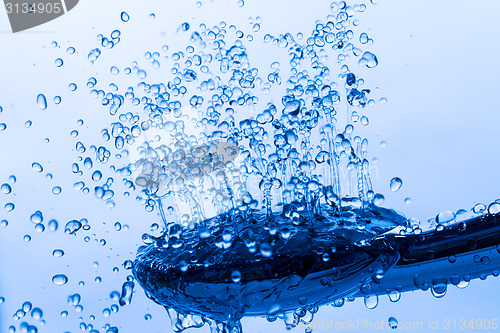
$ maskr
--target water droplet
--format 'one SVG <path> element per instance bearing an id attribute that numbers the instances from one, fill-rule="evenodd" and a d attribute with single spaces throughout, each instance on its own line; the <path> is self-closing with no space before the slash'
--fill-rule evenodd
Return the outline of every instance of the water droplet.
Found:
<path id="1" fill-rule="evenodd" d="M 388 324 L 391 329 L 397 329 L 398 323 L 398 322 L 395 317 L 390 317 L 388 320 Z"/>
<path id="2" fill-rule="evenodd" d="M 72 220 L 67 223 L 65 227 L 65 233 L 69 235 L 75 235 L 78 230 L 82 227 L 82 223 L 80 221 L 76 220 Z"/>
<path id="3" fill-rule="evenodd" d="M 53 186 L 52 192 L 54 195 L 58 195 L 62 192 L 62 188 L 59 186 L 55 186 L 54 188 Z"/>
<path id="4" fill-rule="evenodd" d="M 58 258 L 64 256 L 64 251 L 61 249 L 55 249 L 52 254 L 55 258 Z"/>
<path id="5" fill-rule="evenodd" d="M 91 177 L 93 181 L 97 181 L 101 180 L 102 176 L 102 175 L 101 171 L 97 170 L 95 171 L 94 171 Z"/>
<path id="6" fill-rule="evenodd" d="M 395 192 L 399 190 L 401 187 L 403 183 L 400 177 L 395 177 L 391 179 L 390 183 L 390 187 L 391 191 Z"/>
<path id="7" fill-rule="evenodd" d="M 486 206 L 484 204 L 480 203 L 476 204 L 473 208 L 473 212 L 476 214 L 481 214 L 486 210 Z"/>
<path id="8" fill-rule="evenodd" d="M 33 162 L 32 165 L 33 170 L 35 170 L 37 172 L 41 173 L 43 170 L 43 168 L 41 164 L 37 162 Z"/>
<path id="9" fill-rule="evenodd" d="M 55 62 L 56 67 L 60 67 L 63 66 L 64 63 L 62 59 L 61 58 L 57 58 L 55 61 Z"/>
<path id="10" fill-rule="evenodd" d="M 378 64 L 378 60 L 376 56 L 372 53 L 367 51 L 367 52 L 364 53 L 362 57 L 359 61 L 359 65 L 368 67 L 369 68 L 373 68 L 377 66 Z"/>
<path id="11" fill-rule="evenodd" d="M 43 215 L 41 211 L 37 211 L 31 215 L 30 218 L 31 222 L 35 224 L 43 222 Z"/>
<path id="12" fill-rule="evenodd" d="M 31 315 L 33 319 L 38 320 L 40 320 L 43 316 L 43 312 L 40 308 L 36 307 L 37 308 L 33 308 L 32 312 L 31 310 Z"/>
<path id="13" fill-rule="evenodd" d="M 370 309 L 374 309 L 377 307 L 378 303 L 378 296 L 376 295 L 372 296 L 365 296 L 364 299 L 364 303 L 366 307 L 366 308 Z"/>
<path id="14" fill-rule="evenodd" d="M 0 132 L 5 130 L 7 127 L 8 126 L 4 123 L 0 123 Z"/>
<path id="15" fill-rule="evenodd" d="M 9 184 L 5 183 L 3 184 L 2 184 L 0 188 L 3 193 L 6 194 L 10 194 L 12 190 L 11 186 Z"/>
<path id="16" fill-rule="evenodd" d="M 53 100 L 56 105 L 60 104 L 62 100 L 60 96 L 55 96 Z"/>
<path id="17" fill-rule="evenodd" d="M 119 301 L 120 306 L 125 306 L 131 303 L 131 301 L 133 293 L 134 286 L 134 282 L 130 281 L 126 281 L 122 286 L 122 292 Z"/>
<path id="18" fill-rule="evenodd" d="M 488 208 L 488 213 L 491 214 L 496 214 L 500 213 L 500 203 L 496 202 L 494 202 L 490 204 Z"/>
<path id="19" fill-rule="evenodd" d="M 40 93 L 37 97 L 36 102 L 37 100 L 37 104 L 41 110 L 46 110 L 47 106 L 47 103 L 45 95 L 41 94 Z"/>
<path id="20" fill-rule="evenodd" d="M 5 210 L 8 212 L 10 212 L 14 210 L 15 209 L 15 205 L 12 203 L 8 203 L 4 205 Z"/>
<path id="21" fill-rule="evenodd" d="M 237 283 L 241 281 L 241 273 L 237 270 L 236 270 L 232 272 L 231 277 L 232 281 L 235 283 Z"/>
<path id="22" fill-rule="evenodd" d="M 436 222 L 440 224 L 452 222 L 456 217 L 455 213 L 452 212 L 448 210 L 444 210 L 446 211 L 443 211 L 436 216 Z"/>
<path id="23" fill-rule="evenodd" d="M 58 227 L 58 221 L 53 219 L 49 221 L 48 225 L 48 229 L 52 232 L 53 232 L 57 231 Z"/>
<path id="24" fill-rule="evenodd" d="M 62 274 L 58 274 L 54 276 L 53 275 L 52 282 L 56 285 L 61 286 L 66 284 L 68 281 L 68 279 L 66 275 Z"/>
<path id="25" fill-rule="evenodd" d="M 124 22 L 128 22 L 130 18 L 129 16 L 126 12 L 122 12 L 121 15 L 121 20 Z"/>

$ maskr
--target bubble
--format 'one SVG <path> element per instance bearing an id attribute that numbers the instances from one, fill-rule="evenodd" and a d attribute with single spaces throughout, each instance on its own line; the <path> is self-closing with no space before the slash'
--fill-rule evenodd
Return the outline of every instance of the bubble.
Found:
<path id="1" fill-rule="evenodd" d="M 68 279 L 66 275 L 62 274 L 58 274 L 53 276 L 52 281 L 55 285 L 61 286 L 66 284 L 68 281 Z"/>
<path id="2" fill-rule="evenodd" d="M 398 323 L 397 319 L 393 317 L 390 317 L 388 320 L 388 324 L 391 329 L 397 329 Z"/>
<path id="3" fill-rule="evenodd" d="M 390 187 L 391 191 L 395 192 L 399 190 L 401 187 L 403 183 L 400 177 L 395 177 L 391 179 L 390 183 Z"/>
<path id="4" fill-rule="evenodd" d="M 365 33 L 361 33 L 359 39 L 359 40 L 362 44 L 366 44 L 368 41 L 368 35 Z"/>
<path id="5" fill-rule="evenodd" d="M 128 22 L 130 18 L 130 17 L 126 12 L 122 12 L 120 16 L 122 21 L 124 22 Z"/>
<path id="6" fill-rule="evenodd" d="M 10 194 L 12 191 L 12 189 L 10 185 L 6 183 L 5 183 L 1 185 L 0 190 L 5 194 Z"/>
<path id="7" fill-rule="evenodd" d="M 57 58 L 54 63 L 55 63 L 56 67 L 62 67 L 64 63 L 64 62 L 61 58 Z"/>
<path id="8" fill-rule="evenodd" d="M 58 195 L 62 192 L 62 188 L 59 186 L 55 186 L 54 188 L 53 186 L 52 192 L 54 195 Z"/>
<path id="9" fill-rule="evenodd" d="M 61 249 L 54 249 L 52 253 L 53 257 L 58 258 L 64 256 L 64 251 Z"/>
<path id="10" fill-rule="evenodd" d="M 116 66 L 112 66 L 110 69 L 110 73 L 114 75 L 118 75 L 119 74 L 119 70 Z"/>
<path id="11" fill-rule="evenodd" d="M 46 110 L 47 106 L 47 103 L 45 95 L 41 94 L 39 94 L 36 99 L 37 104 L 40 109 L 42 110 Z"/>
<path id="12" fill-rule="evenodd" d="M 373 68 L 377 66 L 378 64 L 378 60 L 376 56 L 372 53 L 367 51 L 367 52 L 364 53 L 362 57 L 359 61 L 359 65 L 368 67 L 369 68 Z"/>
<path id="13" fill-rule="evenodd" d="M 37 172 L 41 173 L 43 170 L 43 168 L 41 164 L 37 162 L 33 162 L 32 165 L 32 169 Z"/>

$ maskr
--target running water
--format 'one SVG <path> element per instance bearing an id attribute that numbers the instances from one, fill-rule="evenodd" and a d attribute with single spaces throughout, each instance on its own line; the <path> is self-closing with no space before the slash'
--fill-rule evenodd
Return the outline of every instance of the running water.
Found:
<path id="1" fill-rule="evenodd" d="M 307 32 L 275 36 L 265 33 L 265 24 L 259 16 L 251 19 L 251 33 L 229 21 L 216 26 L 180 24 L 176 36 L 185 47 L 173 50 L 164 44 L 159 52 L 145 52 L 146 58 L 165 78 L 162 82 L 150 81 L 148 71 L 137 64 L 121 69 L 112 64 L 108 73 L 118 78 L 107 87 L 100 86 L 101 74 L 89 77 L 84 88 L 70 82 L 68 90 L 86 89 L 110 113 L 98 139 L 80 140 L 78 129 L 71 132 L 78 156 L 71 167 L 72 172 L 83 178 L 74 183 L 74 189 L 94 196 L 112 209 L 120 198 L 114 186 L 116 177 L 128 188 L 123 196 L 135 196 L 146 211 L 160 216 L 163 225 L 155 224 L 155 234 L 144 234 L 135 262 L 127 260 L 123 267 L 134 272 L 111 297 L 117 303 L 102 312 L 105 317 L 132 302 L 136 278 L 150 298 L 166 308 L 175 332 L 209 323 L 214 332 L 237 332 L 241 330 L 240 319 L 246 315 L 265 316 L 269 322 L 281 318 L 288 329 L 311 322 L 320 305 L 329 304 L 338 307 L 362 293 L 367 308 L 375 308 L 379 300 L 370 283 L 380 284 L 385 274 L 399 259 L 398 250 L 379 235 L 395 229 L 402 235 L 417 235 L 423 232 L 418 222 L 382 207 L 384 196 L 372 189 L 367 139 L 358 134 L 360 128 L 370 125 L 367 110 L 376 104 L 369 82 L 365 82 L 362 74 L 378 65 L 379 59 L 369 49 L 374 40 L 360 28 L 356 15 L 367 9 L 365 4 L 349 5 L 344 1 L 331 3 L 330 13 Z M 88 63 L 96 64 L 125 37 L 118 29 L 108 35 L 98 34 L 99 46 L 84 53 Z M 61 226 L 69 238 L 90 227 L 89 221 L 74 219 Z M 437 231 L 457 220 L 458 212 L 444 211 L 433 220 Z M 42 310 L 25 303 L 15 314 L 15 319 L 22 319 L 29 312 L 33 318 L 42 318 Z M 500 203 L 494 203 L 487 207 L 474 207 L 474 213 L 495 215 L 500 211 Z M 43 212 L 35 211 L 30 217 L 37 231 L 45 231 Z M 51 107 L 45 94 L 38 94 L 34 99 L 41 111 Z M 435 297 L 442 297 L 446 291 L 446 280 L 431 287 Z M 59 287 L 69 282 L 66 274 L 55 274 L 51 281 Z M 262 53 L 270 55 L 269 66 L 253 66 Z M 390 181 L 390 191 L 398 191 L 404 184 L 398 176 Z M 80 294 L 72 294 L 67 300 L 77 310 L 80 306 Z M 401 289 L 386 290 L 391 301 L 399 301 Z M 132 15 L 122 11 L 119 15 L 123 24 L 132 24 Z M 9 194 L 16 179 L 1 185 L 2 192 Z M 34 161 L 31 168 L 38 173 L 44 172 L 44 165 Z M 20 330 L 37 331 L 35 326 L 21 323 Z M 58 259 L 66 254 L 62 249 L 54 249 L 53 256 Z M 51 219 L 47 229 L 58 230 L 58 222 Z M 53 64 L 64 69 L 64 60 L 58 57 Z M 109 167 L 116 176 L 105 177 L 104 167 Z M 5 211 L 15 210 L 14 202 L 5 203 Z M 259 55 L 252 55 L 250 44 L 260 48 Z M 53 186 L 52 193 L 59 196 L 64 188 Z M 79 328 L 97 331 L 90 325 L 82 322 Z M 302 296 L 296 286 L 307 289 L 308 297 Z M 399 322 L 391 316 L 388 323 L 395 328 Z M 416 281 L 415 286 L 425 290 L 424 282 Z M 61 96 L 55 96 L 53 104 L 61 104 Z M 108 324 L 105 332 L 119 332 Z M 113 226 L 118 232 L 123 226 L 117 221 Z M 75 48 L 69 47 L 66 53 L 75 54 Z M 319 286 L 332 288 L 326 294 Z M 469 282 L 459 278 L 457 285 Z M 328 275 L 310 277 L 328 271 Z M 1 123 L 0 132 L 8 126 Z"/>

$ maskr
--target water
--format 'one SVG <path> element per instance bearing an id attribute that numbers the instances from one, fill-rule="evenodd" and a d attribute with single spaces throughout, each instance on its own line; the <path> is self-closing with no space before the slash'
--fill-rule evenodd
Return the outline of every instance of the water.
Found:
<path id="1" fill-rule="evenodd" d="M 212 27 L 184 22 L 177 28 L 178 38 L 185 47 L 171 49 L 166 45 L 144 52 L 149 68 L 135 62 L 125 68 L 109 58 L 110 50 L 127 36 L 116 29 L 97 35 L 97 48 L 77 51 L 89 65 L 105 64 L 106 71 L 61 85 L 61 93 L 88 93 L 107 114 L 97 126 L 94 136 L 84 136 L 84 129 L 68 131 L 76 157 L 65 169 L 74 176 L 73 191 L 59 184 L 52 165 L 43 161 L 30 162 L 35 173 L 44 175 L 51 183 L 49 194 L 53 201 L 71 191 L 112 209 L 128 197 L 137 198 L 136 206 L 150 213 L 151 230 L 144 234 L 135 262 L 128 260 L 112 271 L 129 274 L 106 299 L 113 303 L 81 320 L 80 329 L 93 331 L 95 316 L 107 318 L 132 303 L 139 284 L 155 302 L 167 308 L 174 331 L 209 324 L 213 331 L 241 331 L 240 319 L 245 315 L 262 315 L 269 321 L 282 320 L 287 328 L 311 323 L 320 305 L 344 306 L 361 292 L 366 308 L 374 310 L 380 302 L 370 281 L 380 285 L 398 259 L 396 248 L 380 240 L 383 233 L 398 227 L 402 236 L 422 233 L 419 223 L 383 208 L 384 195 L 372 189 L 367 141 L 360 130 L 369 125 L 370 108 L 387 100 L 372 97 L 376 89 L 363 79 L 364 74 L 378 66 L 380 60 L 369 48 L 374 42 L 368 34 L 355 29 L 358 14 L 368 8 L 363 5 L 348 6 L 341 2 L 332 4 L 329 16 L 317 22 L 310 32 L 272 36 L 260 18 L 251 18 L 250 29 L 224 22 Z M 94 229 L 102 222 L 75 216 L 60 222 L 68 239 L 104 247 L 108 241 Z M 430 291 L 437 299 L 446 295 L 448 282 L 463 288 L 471 280 L 458 275 L 449 281 L 412 281 L 412 285 Z M 35 230 L 44 236 L 59 229 L 59 222 L 53 219 L 50 211 L 33 211 L 29 217 Z M 253 43 L 271 53 L 282 53 L 287 56 L 266 66 L 254 65 Z M 59 288 L 84 286 L 83 278 L 61 273 L 52 276 L 52 283 Z M 444 210 L 433 219 L 437 232 L 443 232 L 460 214 Z M 60 96 L 53 97 L 54 105 L 48 104 L 44 93 L 35 97 L 39 110 L 46 111 L 63 102 Z M 489 205 L 477 204 L 472 211 L 477 214 L 498 214 L 500 205 L 495 202 Z M 78 314 L 84 311 L 79 293 L 68 297 L 69 304 Z M 128 228 L 126 222 L 106 221 L 110 232 L 125 232 Z M 394 176 L 388 187 L 392 193 L 402 191 L 403 179 Z M 51 252 L 55 260 L 65 260 L 71 252 L 57 248 Z M 54 59 L 57 71 L 63 71 L 70 64 L 64 57 Z M 105 282 L 97 273 L 97 261 L 87 284 Z M 15 181 L 1 185 L 3 194 L 16 193 Z M 402 294 L 396 288 L 387 293 L 391 302 L 398 302 Z M 122 23 L 133 24 L 133 16 L 123 12 L 119 16 Z M 41 308 L 32 308 L 31 319 L 40 320 L 43 314 Z M 152 79 L 155 70 L 167 71 L 161 82 Z M 3 206 L 8 214 L 18 209 L 10 200 Z M 488 256 L 482 256 L 474 263 L 486 266 L 491 264 Z M 107 322 L 100 331 L 114 332 L 118 329 Z M 38 240 L 36 233 L 23 236 L 27 243 Z M 394 329 L 398 323 L 392 316 L 387 323 Z M 28 312 L 23 306 L 18 316 L 25 318 Z M 75 46 L 66 48 L 66 54 L 75 54 Z M 73 126 L 87 124 L 87 119 L 79 119 Z M 458 262 L 456 257 L 448 256 L 449 264 Z M 23 321 L 18 329 L 32 329 Z M 313 274 L 326 274 L 322 278 L 312 279 Z M 9 130 L 5 123 L 0 131 Z M 69 316 L 65 309 L 60 317 Z M 313 258 L 316 266 L 308 266 Z"/>

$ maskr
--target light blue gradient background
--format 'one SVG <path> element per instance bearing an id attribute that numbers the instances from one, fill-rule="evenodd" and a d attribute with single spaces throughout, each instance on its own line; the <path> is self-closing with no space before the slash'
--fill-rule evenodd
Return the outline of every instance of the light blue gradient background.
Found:
<path id="1" fill-rule="evenodd" d="M 110 123 L 106 110 L 89 95 L 85 83 L 90 76 L 108 76 L 110 66 L 129 67 L 134 59 L 144 59 L 145 51 L 158 51 L 166 43 L 175 51 L 175 31 L 184 20 L 196 27 L 201 21 L 212 27 L 222 20 L 250 31 L 248 17 L 262 16 L 263 23 L 249 50 L 250 63 L 256 67 L 269 54 L 260 45 L 264 34 L 311 32 L 317 19 L 325 20 L 331 1 L 283 1 L 247 0 L 244 8 L 238 8 L 235 0 L 204 1 L 201 8 L 195 8 L 195 1 L 111 1 L 83 0 L 72 11 L 57 20 L 23 33 L 11 34 L 5 10 L 0 9 L 0 104 L 3 108 L 0 118 L 8 127 L 0 136 L 0 183 L 6 182 L 12 173 L 19 178 L 10 195 L 0 194 L 0 205 L 13 200 L 17 207 L 11 214 L 0 208 L 0 219 L 8 218 L 9 226 L 0 230 L 0 295 L 7 299 L 0 307 L 0 332 L 6 332 L 15 311 L 27 300 L 43 310 L 46 325 L 39 326 L 39 332 L 78 332 L 79 316 L 87 323 L 90 314 L 96 315 L 94 325 L 98 330 L 107 322 L 125 332 L 170 332 L 170 323 L 163 309 L 146 299 L 140 287 L 136 287 L 133 303 L 105 319 L 101 311 L 113 303 L 107 299 L 110 291 L 120 289 L 127 273 L 120 265 L 127 259 L 133 259 L 142 234 L 157 217 L 146 213 L 133 197 L 119 200 L 119 209 L 109 210 L 101 201 L 72 189 L 72 184 L 80 179 L 71 173 L 71 163 L 76 162 L 75 141 L 68 135 L 72 129 L 79 129 L 82 141 L 97 143 L 102 128 Z M 500 197 L 498 171 L 500 163 L 499 136 L 500 112 L 497 99 L 500 94 L 500 46 L 498 42 L 500 1 L 396 1 L 367 4 L 367 11 L 356 16 L 375 43 L 370 49 L 379 59 L 378 68 L 362 73 L 369 87 L 379 87 L 374 96 L 387 98 L 389 102 L 369 110 L 370 126 L 362 131 L 370 140 L 369 155 L 380 159 L 372 179 L 375 190 L 386 195 L 386 206 L 424 221 L 443 210 L 469 209 L 477 202 L 488 203 Z M 331 320 L 335 323 L 361 319 L 386 323 L 391 315 L 401 323 L 434 321 L 453 320 L 498 319 L 499 280 L 490 277 L 485 281 L 473 281 L 464 291 L 451 286 L 443 299 L 436 299 L 428 292 L 406 293 L 396 304 L 381 296 L 377 309 L 367 310 L 360 299 L 341 308 L 321 307 L 315 321 Z M 36 233 L 28 217 L 36 210 L 43 211 L 45 219 L 57 218 L 61 229 L 69 219 L 88 218 L 93 229 L 70 240 L 62 231 Z M 94 66 L 85 59 L 89 51 L 98 46 L 97 33 L 108 35 L 115 29 L 121 29 L 122 41 L 112 50 L 105 50 Z M 285 332 L 284 323 L 244 318 L 244 332 Z M 76 292 L 82 295 L 83 313 L 76 313 L 66 301 L 67 296 Z M 67 273 L 70 282 L 62 287 L 53 286 L 50 278 L 57 273 Z M 42 112 L 34 100 L 41 91 L 47 95 L 50 107 Z M 147 67 L 149 80 L 168 80 L 166 67 L 155 73 Z M 389 179 L 400 176 L 404 183 L 399 192 L 389 192 Z M 106 247 L 83 242 L 83 235 L 107 239 Z M 130 230 L 117 232 L 112 228 L 115 221 L 130 225 Z M 39 161 L 45 168 L 43 175 L 30 169 L 33 161 Z M 125 25 L 119 18 L 120 11 L 127 11 L 132 19 Z M 67 254 L 61 258 L 52 258 L 54 248 L 62 248 Z M 63 193 L 56 197 L 49 191 L 56 185 L 63 186 Z M 66 61 L 62 69 L 55 68 L 54 61 L 59 56 Z M 54 95 L 62 95 L 63 101 L 58 107 L 51 102 Z M 71 56 L 64 50 L 73 45 L 80 54 Z M 72 94 L 66 86 L 72 81 L 80 88 Z M 70 311 L 67 319 L 58 316 L 63 309 Z M 78 118 L 86 120 L 82 129 L 75 124 Z M 21 237 L 27 233 L 33 237 L 27 244 Z M 53 49 L 50 43 L 56 40 L 62 49 Z M 104 280 L 100 285 L 93 281 L 98 274 Z M 33 127 L 26 129 L 25 120 L 33 120 Z M 55 176 L 51 181 L 44 178 L 47 171 Z M 114 266 L 120 267 L 120 274 L 111 273 Z M 143 320 L 146 313 L 152 314 L 152 321 Z M 413 199 L 410 205 L 403 204 L 406 197 Z M 156 20 L 149 19 L 149 13 L 156 13 Z M 84 287 L 77 286 L 80 280 L 86 281 Z M 378 143 L 388 142 L 384 149 Z"/>

